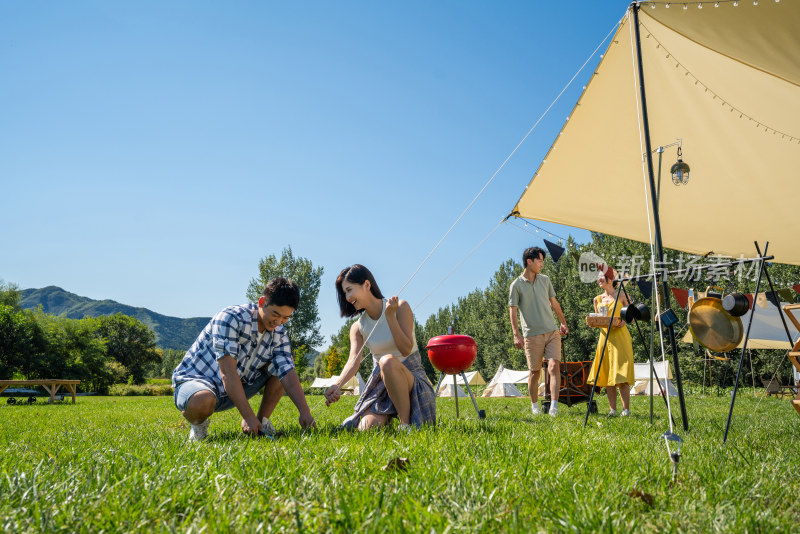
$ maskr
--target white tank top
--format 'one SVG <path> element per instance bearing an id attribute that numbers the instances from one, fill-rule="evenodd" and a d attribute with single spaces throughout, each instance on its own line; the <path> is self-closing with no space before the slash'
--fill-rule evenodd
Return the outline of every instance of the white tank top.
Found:
<path id="1" fill-rule="evenodd" d="M 385 317 L 385 299 L 383 299 L 384 307 L 382 308 L 381 315 L 377 321 L 371 319 L 365 310 L 358 321 L 360 334 L 366 342 L 366 346 L 372 354 L 374 365 L 377 366 L 379 361 L 382 356 L 389 354 L 396 356 L 403 362 L 407 357 L 402 355 L 397 347 L 392 334 Z M 418 351 L 415 335 L 415 326 L 412 324 L 412 338 L 414 342 L 411 352 L 411 354 Z"/>

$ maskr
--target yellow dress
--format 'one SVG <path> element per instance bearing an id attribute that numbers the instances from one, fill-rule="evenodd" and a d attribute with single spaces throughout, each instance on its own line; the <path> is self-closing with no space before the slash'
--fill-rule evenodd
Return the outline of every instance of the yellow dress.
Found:
<path id="1" fill-rule="evenodd" d="M 632 340 L 629 329 L 625 326 L 612 328 L 608 341 L 596 385 L 600 387 L 614 386 L 625 384 L 633 385 L 635 381 Z M 607 328 L 600 328 L 600 336 L 597 347 L 594 361 L 592 365 L 587 383 L 593 384 L 606 336 Z M 618 303 L 615 316 L 620 316 L 622 306 Z M 600 307 L 599 300 L 602 295 L 595 297 L 598 310 Z M 612 305 L 608 311 L 611 312 Z"/>

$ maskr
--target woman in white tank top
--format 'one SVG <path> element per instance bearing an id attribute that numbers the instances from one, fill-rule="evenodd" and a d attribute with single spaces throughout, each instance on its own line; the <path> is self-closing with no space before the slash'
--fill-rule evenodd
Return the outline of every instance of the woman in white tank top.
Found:
<path id="1" fill-rule="evenodd" d="M 415 337 L 413 313 L 407 302 L 394 296 L 385 300 L 371 272 L 362 265 L 357 264 L 343 270 L 336 279 L 337 294 L 342 317 L 351 317 L 362 314 L 350 329 L 350 355 L 337 383 L 329 387 L 325 394 L 328 405 L 339 400 L 342 385 L 355 375 L 362 360 L 362 348 L 365 344 L 372 354 L 374 365 L 372 374 L 367 382 L 356 406 L 354 414 L 342 424 L 346 427 L 356 427 L 361 430 L 386 425 L 394 416 L 400 420 L 400 428 L 404 430 L 427 423 L 435 423 L 435 397 L 432 386 L 423 369 Z"/>

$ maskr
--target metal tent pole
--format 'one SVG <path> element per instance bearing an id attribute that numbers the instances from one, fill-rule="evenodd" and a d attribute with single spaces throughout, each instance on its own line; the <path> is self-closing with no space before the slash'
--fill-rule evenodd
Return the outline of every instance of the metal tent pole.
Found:
<path id="1" fill-rule="evenodd" d="M 645 139 L 646 156 L 651 197 L 653 208 L 653 220 L 654 226 L 659 265 L 664 265 L 664 259 L 659 212 L 657 205 L 656 188 L 653 166 L 651 146 L 644 79 L 639 22 L 639 5 L 635 1 L 631 6 L 634 20 L 640 95 L 642 107 L 643 127 Z M 684 397 L 678 354 L 673 325 L 669 325 L 667 329 L 675 370 L 675 376 L 679 399 L 684 431 L 688 431 L 689 426 Z M 662 279 L 662 288 L 667 312 L 671 308 L 668 283 L 665 275 Z"/>
<path id="2" fill-rule="evenodd" d="M 738 367 L 728 415 L 723 438 L 723 443 L 726 442 L 732 418 L 732 415 L 735 402 L 746 350 L 752 326 L 755 308 L 751 312 L 742 347 L 742 350 Z M 763 273 L 767 270 L 766 262 L 761 261 L 755 292 L 754 301 L 757 297 Z M 766 253 L 769 244 L 767 241 L 764 252 Z"/>
<path id="3" fill-rule="evenodd" d="M 606 328 L 605 337 L 597 365 L 597 370 L 590 389 L 590 396 L 584 423 L 584 428 L 587 426 L 593 400 L 595 389 L 605 354 L 613 322 L 621 293 L 618 290 L 609 319 L 608 327 Z"/>

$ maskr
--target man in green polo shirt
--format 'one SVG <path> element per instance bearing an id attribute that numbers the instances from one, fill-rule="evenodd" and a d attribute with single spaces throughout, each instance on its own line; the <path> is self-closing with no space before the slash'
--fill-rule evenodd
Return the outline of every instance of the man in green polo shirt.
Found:
<path id="1" fill-rule="evenodd" d="M 515 347 L 524 348 L 529 371 L 528 387 L 534 416 L 542 413 L 537 403 L 539 378 L 544 357 L 551 361 L 548 370 L 550 379 L 551 403 L 548 413 L 552 416 L 558 415 L 558 401 L 560 386 L 560 373 L 561 335 L 568 335 L 568 329 L 562 309 L 555 297 L 555 293 L 551 280 L 541 273 L 546 252 L 539 247 L 530 247 L 523 252 L 523 264 L 525 268 L 522 274 L 511 283 L 509 301 L 510 315 Z M 554 320 L 553 311 L 560 319 L 560 329 Z M 520 332 L 517 313 L 521 314 L 522 334 Z"/>

